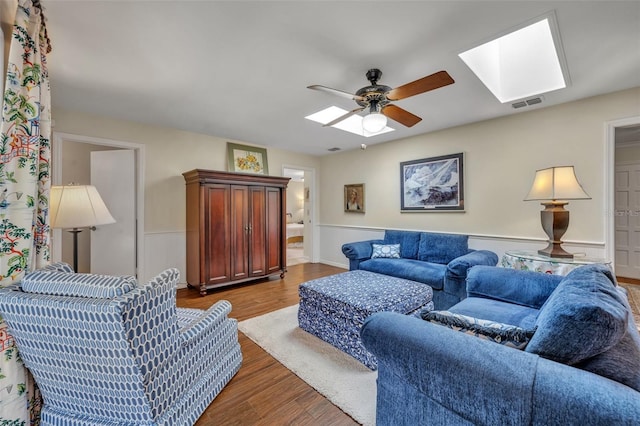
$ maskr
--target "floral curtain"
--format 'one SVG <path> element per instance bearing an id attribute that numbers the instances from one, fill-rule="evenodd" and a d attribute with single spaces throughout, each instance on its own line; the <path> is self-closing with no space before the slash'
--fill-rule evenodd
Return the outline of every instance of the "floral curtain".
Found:
<path id="1" fill-rule="evenodd" d="M 21 280 L 25 273 L 49 263 L 49 237 L 48 196 L 50 188 L 50 93 L 46 62 L 46 55 L 51 49 L 39 0 L 19 0 L 15 21 L 10 39 L 10 50 L 3 96 L 2 121 L 0 125 L 0 288 Z M 39 420 L 40 397 L 32 379 L 19 358 L 16 348 L 4 322 L 0 322 L 0 418 L 0 424 L 15 425 L 38 424 Z"/>

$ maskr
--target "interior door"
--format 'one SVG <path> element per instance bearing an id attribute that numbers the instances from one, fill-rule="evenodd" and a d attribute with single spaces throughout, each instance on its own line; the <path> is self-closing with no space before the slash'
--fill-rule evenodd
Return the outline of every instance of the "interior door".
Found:
<path id="1" fill-rule="evenodd" d="M 616 165 L 615 170 L 615 266 L 616 275 L 631 278 L 640 279 L 640 164 L 627 164 L 623 165 Z"/>
<path id="2" fill-rule="evenodd" d="M 116 222 L 113 224 L 98 226 L 91 233 L 91 272 L 99 274 L 120 275 L 136 275 L 137 271 L 136 222 L 136 205 L 135 154 L 133 150 L 118 149 L 105 151 L 91 151 L 91 184 L 95 186 Z"/>

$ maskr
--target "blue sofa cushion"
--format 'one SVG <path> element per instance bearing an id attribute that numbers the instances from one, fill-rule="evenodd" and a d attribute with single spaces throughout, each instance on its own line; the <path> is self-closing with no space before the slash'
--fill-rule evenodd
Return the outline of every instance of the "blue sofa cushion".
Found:
<path id="1" fill-rule="evenodd" d="M 622 288 L 616 289 L 623 294 L 625 303 L 628 309 L 627 314 L 627 326 L 626 333 L 618 343 L 611 348 L 600 354 L 575 364 L 575 367 L 583 369 L 611 379 L 624 384 L 640 392 L 640 334 L 637 329 L 628 302 L 626 295 L 626 291 Z"/>
<path id="2" fill-rule="evenodd" d="M 466 284 L 467 298 L 487 298 L 497 300 L 511 304 L 521 305 L 539 310 L 543 305 L 564 277 L 558 275 L 544 274 L 538 272 L 499 267 L 479 266 L 473 266 L 468 272 Z M 517 305 L 512 307 L 517 310 Z"/>
<path id="3" fill-rule="evenodd" d="M 447 309 L 455 313 L 512 325 L 527 329 L 531 329 L 535 328 L 539 310 L 532 308 L 492 299 L 488 299 L 477 297 L 469 297 Z"/>
<path id="4" fill-rule="evenodd" d="M 628 311 L 623 298 L 617 290 L 609 269 L 602 265 L 589 265 L 572 270 L 559 284 L 541 308 L 537 321 L 538 329 L 526 350 L 552 360 L 572 365 L 602 353 L 610 349 L 620 341 L 626 332 Z"/>
<path id="5" fill-rule="evenodd" d="M 26 275 L 20 284 L 24 292 L 30 293 L 60 296 L 95 298 L 104 299 L 111 298 L 125 294 L 137 287 L 137 282 L 134 276 L 111 276 L 105 275 L 73 273 L 46 271 L 36 271 L 36 272 Z"/>
<path id="6" fill-rule="evenodd" d="M 385 230 L 384 243 L 387 244 L 400 244 L 401 250 L 400 254 L 402 258 L 409 259 L 417 259 L 421 232 L 392 230 Z"/>
<path id="7" fill-rule="evenodd" d="M 409 259 L 393 259 L 377 258 L 364 261 L 360 263 L 360 269 L 419 282 L 427 284 L 436 290 L 442 289 L 444 284 L 444 275 L 446 271 L 446 265 L 435 264 Z"/>
<path id="8" fill-rule="evenodd" d="M 372 244 L 372 253 L 371 258 L 400 258 L 400 244 Z"/>
<path id="9" fill-rule="evenodd" d="M 469 252 L 468 245 L 468 235 L 460 235 L 433 233 L 423 232 L 420 237 L 419 246 L 417 257 L 418 260 L 442 264 L 447 264 L 456 258 L 464 255 Z"/>
<path id="10" fill-rule="evenodd" d="M 445 326 L 456 331 L 460 331 L 473 336 L 520 350 L 524 349 L 533 335 L 535 330 L 528 330 L 512 325 L 476 318 L 454 313 L 449 311 L 422 311 L 421 315 L 424 320 Z"/>

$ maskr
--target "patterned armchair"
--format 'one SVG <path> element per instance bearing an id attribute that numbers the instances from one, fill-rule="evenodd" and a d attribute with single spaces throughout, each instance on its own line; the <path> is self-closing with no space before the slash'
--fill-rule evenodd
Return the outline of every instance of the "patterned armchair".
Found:
<path id="1" fill-rule="evenodd" d="M 166 270 L 145 285 L 137 286 L 135 278 L 72 273 L 66 264 L 57 264 L 52 267 L 29 274 L 19 284 L 0 290 L 0 312 L 15 339 L 21 356 L 40 388 L 44 402 L 41 418 L 43 425 L 192 425 L 239 369 L 242 360 L 237 331 L 237 321 L 227 317 L 232 308 L 228 301 L 219 301 L 206 310 L 176 308 L 175 287 L 180 273 L 175 269 Z"/>

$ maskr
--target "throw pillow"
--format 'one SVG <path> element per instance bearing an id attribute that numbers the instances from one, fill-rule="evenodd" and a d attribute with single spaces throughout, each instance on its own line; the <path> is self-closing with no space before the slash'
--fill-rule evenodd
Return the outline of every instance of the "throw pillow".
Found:
<path id="1" fill-rule="evenodd" d="M 372 244 L 372 253 L 371 258 L 400 258 L 400 244 Z"/>
<path id="2" fill-rule="evenodd" d="M 627 310 L 622 296 L 617 290 L 608 267 L 603 265 L 586 265 L 573 270 L 561 281 L 541 308 L 536 323 L 538 328 L 529 345 L 527 351 L 558 362 L 572 365 L 607 351 L 617 344 L 622 338 L 627 328 Z"/>
<path id="3" fill-rule="evenodd" d="M 424 320 L 445 326 L 454 330 L 463 332 L 470 335 L 520 350 L 524 350 L 536 330 L 528 330 L 512 325 L 481 319 L 471 317 L 446 311 L 424 311 L 420 314 Z"/>

